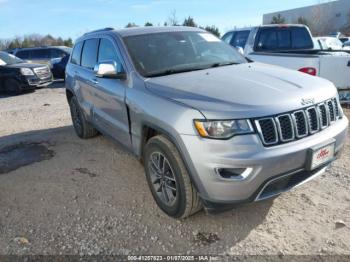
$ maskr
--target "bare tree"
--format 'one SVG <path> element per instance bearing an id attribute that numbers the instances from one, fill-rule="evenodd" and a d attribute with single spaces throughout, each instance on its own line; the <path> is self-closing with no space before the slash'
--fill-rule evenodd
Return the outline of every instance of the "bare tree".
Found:
<path id="1" fill-rule="evenodd" d="M 167 20 L 167 25 L 173 26 L 177 26 L 179 25 L 179 21 L 176 15 L 176 10 L 174 9 L 171 13 Z"/>

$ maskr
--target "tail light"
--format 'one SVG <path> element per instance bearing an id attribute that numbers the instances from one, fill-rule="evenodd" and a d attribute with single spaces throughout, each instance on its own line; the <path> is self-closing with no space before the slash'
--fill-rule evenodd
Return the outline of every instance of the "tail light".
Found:
<path id="1" fill-rule="evenodd" d="M 311 67 L 305 67 L 298 70 L 298 71 L 314 76 L 318 75 L 317 74 L 317 70 L 315 68 Z"/>

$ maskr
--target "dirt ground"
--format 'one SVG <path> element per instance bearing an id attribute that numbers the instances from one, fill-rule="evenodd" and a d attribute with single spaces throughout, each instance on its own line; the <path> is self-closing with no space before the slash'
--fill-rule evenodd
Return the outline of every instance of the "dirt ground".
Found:
<path id="1" fill-rule="evenodd" d="M 0 169 L 0 254 L 216 254 L 243 255 L 266 254 L 283 256 L 288 254 L 321 255 L 350 254 L 350 156 L 350 144 L 349 140 L 342 156 L 326 174 L 273 200 L 245 205 L 228 212 L 215 215 L 208 215 L 203 211 L 183 221 L 175 220 L 164 215 L 158 208 L 153 200 L 145 179 L 142 164 L 120 146 L 102 136 L 87 140 L 81 140 L 75 135 L 71 122 L 63 88 L 48 88 L 14 97 L 0 96 L 0 163 L 15 157 L 23 156 L 21 164 L 32 161 L 31 157 L 38 156 L 37 162 L 16 169 L 16 162 L 11 161 L 6 168 Z"/>

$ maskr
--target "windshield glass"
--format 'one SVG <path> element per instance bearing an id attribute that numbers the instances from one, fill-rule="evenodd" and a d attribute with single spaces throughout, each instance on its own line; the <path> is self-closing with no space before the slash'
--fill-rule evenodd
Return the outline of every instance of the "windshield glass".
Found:
<path id="1" fill-rule="evenodd" d="M 140 74 L 146 77 L 158 76 L 182 72 L 198 70 L 214 67 L 236 64 L 246 63 L 248 61 L 233 48 L 211 34 L 204 32 L 168 32 L 164 33 L 159 33 L 124 37 L 124 41 L 136 68 Z"/>
<path id="2" fill-rule="evenodd" d="M 8 65 L 20 63 L 24 63 L 22 62 L 24 61 L 11 54 L 9 54 L 5 52 L 0 52 L 0 65 Z"/>

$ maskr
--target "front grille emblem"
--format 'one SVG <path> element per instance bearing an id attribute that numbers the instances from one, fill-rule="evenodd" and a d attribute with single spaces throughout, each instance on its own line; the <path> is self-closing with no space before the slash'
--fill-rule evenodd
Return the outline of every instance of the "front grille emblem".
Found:
<path id="1" fill-rule="evenodd" d="M 315 99 L 314 98 L 310 98 L 304 99 L 305 98 L 301 99 L 301 105 L 305 106 L 309 105 L 313 105 L 315 103 Z"/>

